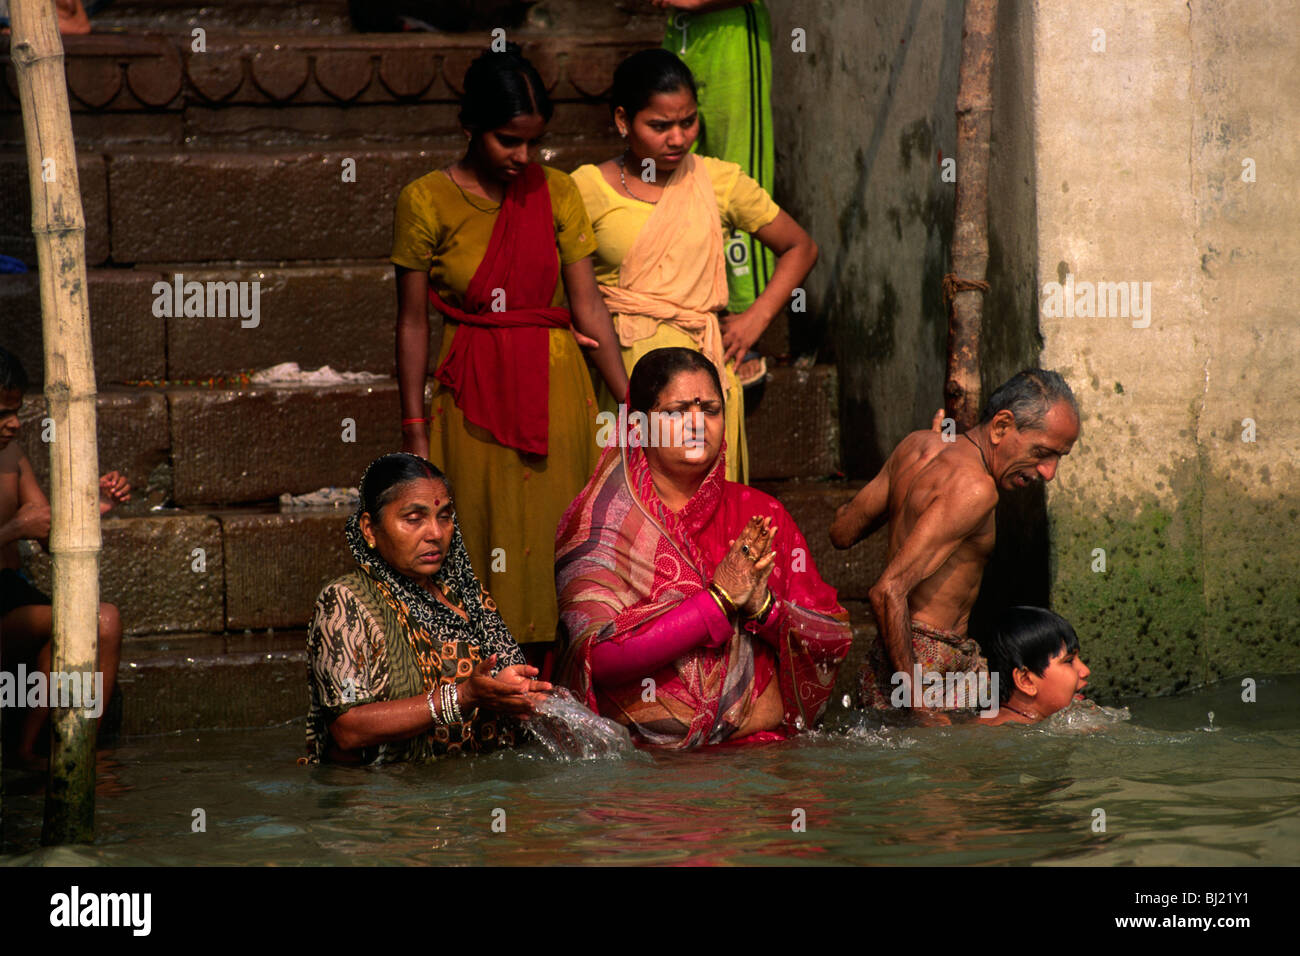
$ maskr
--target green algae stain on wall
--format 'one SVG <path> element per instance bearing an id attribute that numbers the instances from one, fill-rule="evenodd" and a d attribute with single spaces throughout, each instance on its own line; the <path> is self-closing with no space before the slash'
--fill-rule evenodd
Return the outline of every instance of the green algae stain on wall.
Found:
<path id="1" fill-rule="evenodd" d="M 1152 495 L 1115 504 L 1106 515 L 1085 515 L 1079 501 L 1053 498 L 1048 507 L 1052 529 L 1053 609 L 1071 622 L 1079 636 L 1082 660 L 1091 668 L 1088 696 L 1104 700 L 1122 694 L 1168 694 L 1206 680 L 1206 611 L 1202 583 L 1203 558 L 1200 529 L 1202 497 L 1193 462 L 1188 462 L 1169 485 L 1178 492 L 1172 509 Z M 1092 570 L 1100 565 L 1098 550 L 1104 551 L 1105 572 Z"/>
<path id="2" fill-rule="evenodd" d="M 1232 477 L 1218 473 L 1206 481 L 1205 542 L 1208 677 L 1255 676 L 1300 671 L 1300 521 L 1296 519 L 1295 496 L 1256 479 L 1247 487 L 1248 476 L 1239 468 Z M 1294 488 L 1294 479 L 1284 482 L 1285 488 Z"/>
<path id="3" fill-rule="evenodd" d="M 1300 517 L 1284 498 L 1262 495 L 1259 487 L 1245 487 L 1239 479 L 1210 468 L 1204 458 L 1190 459 L 1166 479 L 1175 504 L 1156 500 L 1154 495 L 1123 499 L 1095 518 L 1078 498 L 1054 498 L 1049 507 L 1053 544 L 1053 609 L 1070 621 L 1079 635 L 1083 659 L 1092 670 L 1088 695 L 1103 699 L 1121 694 L 1159 695 L 1227 677 L 1276 675 L 1300 670 L 1300 648 L 1295 640 L 1300 616 Z M 1093 571 L 1097 548 L 1105 549 L 1105 573 Z"/>

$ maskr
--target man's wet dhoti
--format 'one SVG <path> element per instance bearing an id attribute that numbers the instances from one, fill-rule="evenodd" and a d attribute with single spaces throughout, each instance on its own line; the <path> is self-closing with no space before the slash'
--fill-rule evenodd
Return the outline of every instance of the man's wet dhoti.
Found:
<path id="1" fill-rule="evenodd" d="M 938 673 L 945 682 L 948 674 L 987 673 L 988 666 L 975 640 L 967 635 L 912 620 L 912 649 L 924 683 L 926 674 Z M 896 696 L 900 681 L 894 679 L 895 671 L 885 647 L 883 635 L 879 635 L 869 650 L 859 678 L 860 701 L 863 706 L 874 709 L 892 709 L 891 698 Z M 914 706 L 909 695 L 904 698 L 909 706 Z M 973 699 L 967 706 L 975 706 Z"/>

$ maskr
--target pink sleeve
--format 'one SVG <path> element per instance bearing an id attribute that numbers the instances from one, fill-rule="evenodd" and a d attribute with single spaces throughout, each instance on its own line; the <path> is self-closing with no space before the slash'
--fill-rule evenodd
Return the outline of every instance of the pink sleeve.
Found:
<path id="1" fill-rule="evenodd" d="M 712 595 L 705 590 L 619 639 L 596 642 L 590 653 L 591 675 L 596 683 L 613 685 L 625 684 L 654 674 L 697 646 L 719 647 L 733 635 L 732 624 Z"/>

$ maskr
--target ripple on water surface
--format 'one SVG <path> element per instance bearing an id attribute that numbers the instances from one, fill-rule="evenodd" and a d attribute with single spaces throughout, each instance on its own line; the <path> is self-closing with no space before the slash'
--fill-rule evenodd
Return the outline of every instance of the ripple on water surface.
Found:
<path id="1" fill-rule="evenodd" d="M 1260 680 L 1257 703 L 1245 704 L 1231 682 L 1173 698 L 1128 701 L 1131 720 L 1120 709 L 1079 706 L 1033 727 L 889 727 L 837 707 L 822 731 L 782 744 L 679 754 L 628 751 L 612 729 L 593 725 L 590 734 L 477 758 L 371 768 L 295 765 L 303 746 L 303 726 L 132 739 L 100 757 L 96 844 L 81 848 L 37 849 L 42 802 L 31 778 L 6 774 L 5 863 L 214 865 L 467 864 L 922 864 L 1003 863 L 1084 864 L 1275 864 L 1300 862 L 1300 676 Z M 194 810 L 203 810 L 206 832 L 193 832 Z"/>

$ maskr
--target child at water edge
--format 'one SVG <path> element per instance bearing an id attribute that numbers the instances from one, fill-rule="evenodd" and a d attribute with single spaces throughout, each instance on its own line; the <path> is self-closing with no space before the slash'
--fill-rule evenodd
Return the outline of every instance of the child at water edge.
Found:
<path id="1" fill-rule="evenodd" d="M 52 606 L 50 598 L 32 585 L 20 572 L 19 540 L 35 539 L 48 551 L 51 514 L 49 502 L 36 480 L 30 460 L 16 440 L 20 429 L 19 413 L 29 378 L 16 356 L 0 346 L 0 667 L 14 675 L 19 663 L 36 666 L 48 676 L 51 665 Z M 100 603 L 98 619 L 98 669 L 103 675 L 102 693 L 94 705 L 101 710 L 111 698 L 117 673 L 122 631 L 118 609 L 112 604 Z M 27 707 L 19 723 L 17 752 L 14 756 L 19 764 L 29 767 L 41 766 L 34 749 L 49 708 Z M 130 499 L 130 485 L 116 470 L 100 478 L 100 515 Z"/>
<path id="2" fill-rule="evenodd" d="M 988 663 L 989 672 L 998 678 L 999 707 L 994 715 L 978 722 L 993 725 L 1008 723 L 1036 723 L 1081 697 L 1090 671 L 1079 657 L 1079 643 L 1076 633 L 1067 621 L 1047 609 L 1027 606 L 1017 606 L 1005 609 L 980 644 Z"/>

